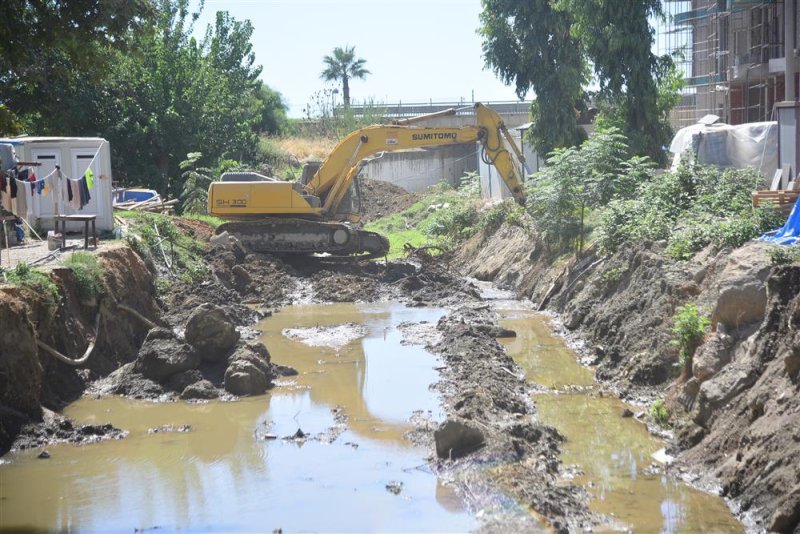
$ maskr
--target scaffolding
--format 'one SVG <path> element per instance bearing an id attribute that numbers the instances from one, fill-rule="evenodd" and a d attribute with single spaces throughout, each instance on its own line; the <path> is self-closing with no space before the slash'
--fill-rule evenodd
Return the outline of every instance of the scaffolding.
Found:
<path id="1" fill-rule="evenodd" d="M 693 124 L 707 114 L 713 114 L 730 124 L 771 120 L 773 104 L 783 99 L 783 68 L 775 60 L 783 57 L 783 0 L 663 0 L 665 17 L 655 32 L 657 53 L 671 55 L 686 82 L 680 102 L 671 113 L 671 125 L 676 129 Z"/>

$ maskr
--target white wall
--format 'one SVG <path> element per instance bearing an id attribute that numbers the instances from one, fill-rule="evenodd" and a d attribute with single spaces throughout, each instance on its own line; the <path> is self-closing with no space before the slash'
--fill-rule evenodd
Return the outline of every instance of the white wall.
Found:
<path id="1" fill-rule="evenodd" d="M 382 156 L 374 159 L 367 163 L 361 171 L 360 177 L 388 182 L 403 188 L 410 192 L 424 192 L 431 186 L 444 180 L 454 186 L 466 172 L 473 172 L 477 170 L 477 144 L 469 144 L 444 147 L 432 149 L 423 149 L 393 152 L 387 152 Z"/>

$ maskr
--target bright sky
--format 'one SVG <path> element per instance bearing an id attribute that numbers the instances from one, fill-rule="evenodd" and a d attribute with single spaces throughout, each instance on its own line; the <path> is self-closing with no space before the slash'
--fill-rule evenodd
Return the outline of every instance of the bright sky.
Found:
<path id="1" fill-rule="evenodd" d="M 472 100 L 473 91 L 476 101 L 517 100 L 513 88 L 504 86 L 490 70 L 485 70 L 481 53 L 481 40 L 476 31 L 479 25 L 480 0 L 207 0 L 195 33 L 201 36 L 207 24 L 213 22 L 216 11 L 227 10 L 237 20 L 249 19 L 255 28 L 253 42 L 257 62 L 263 66 L 262 81 L 282 93 L 290 108 L 290 116 L 299 117 L 313 94 L 327 86 L 319 77 L 323 67 L 322 58 L 336 47 L 355 46 L 356 56 L 366 59 L 366 66 L 372 73 L 365 79 L 351 82 L 351 96 L 356 102 L 371 98 L 380 103 Z"/>

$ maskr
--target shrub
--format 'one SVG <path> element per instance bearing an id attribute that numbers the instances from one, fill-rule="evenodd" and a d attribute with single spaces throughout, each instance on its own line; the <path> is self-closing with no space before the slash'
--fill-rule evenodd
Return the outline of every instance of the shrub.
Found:
<path id="1" fill-rule="evenodd" d="M 102 294 L 103 290 L 103 280 L 102 282 L 103 269 L 95 254 L 82 251 L 76 251 L 70 256 L 64 262 L 72 271 L 76 281 L 80 297 L 84 300 L 92 300 Z"/>
<path id="2" fill-rule="evenodd" d="M 624 271 L 621 267 L 614 267 L 616 268 L 611 268 L 603 272 L 601 276 L 604 282 L 608 283 L 612 283 L 616 282 L 620 280 Z"/>
<path id="3" fill-rule="evenodd" d="M 710 322 L 708 318 L 700 314 L 696 305 L 691 303 L 677 308 L 677 312 L 673 318 L 674 322 L 672 330 L 674 337 L 671 343 L 678 347 L 681 361 L 685 368 L 690 369 L 693 355 L 696 349 L 701 343 L 704 337 Z"/>
<path id="4" fill-rule="evenodd" d="M 662 427 L 668 426 L 670 417 L 670 413 L 668 409 L 664 404 L 663 399 L 658 399 L 654 401 L 650 408 L 650 416 L 654 419 L 655 423 Z"/>
<path id="5" fill-rule="evenodd" d="M 775 266 L 792 264 L 800 259 L 800 247 L 780 245 L 775 245 L 770 248 L 768 252 L 770 259 L 771 265 Z"/>
<path id="6" fill-rule="evenodd" d="M 626 242 L 643 239 L 667 241 L 667 253 L 675 259 L 686 260 L 707 245 L 726 246 L 739 246 L 768 230 L 783 223 L 781 216 L 773 210 L 754 209 L 751 204 L 751 192 L 759 187 L 763 179 L 754 169 L 733 169 L 721 170 L 715 167 L 694 165 L 685 162 L 674 172 L 666 172 L 640 184 L 633 199 L 612 201 L 600 216 L 599 241 L 603 251 L 612 252 Z"/>
<path id="7" fill-rule="evenodd" d="M 627 159 L 628 149 L 627 139 L 615 128 L 598 130 L 578 148 L 573 147 L 554 151 L 547 159 L 547 166 L 533 175 L 527 186 L 528 199 L 528 210 L 535 222 L 539 233 L 547 244 L 563 250 L 575 244 L 578 250 L 582 250 L 586 234 L 585 221 L 589 210 L 605 206 L 614 199 L 624 199 L 630 197 L 639 181 L 649 180 L 652 164 L 647 158 L 636 157 Z"/>

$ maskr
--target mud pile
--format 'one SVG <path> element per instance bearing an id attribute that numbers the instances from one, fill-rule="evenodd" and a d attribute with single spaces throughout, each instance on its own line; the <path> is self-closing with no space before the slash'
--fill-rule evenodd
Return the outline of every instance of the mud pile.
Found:
<path id="1" fill-rule="evenodd" d="M 402 188 L 391 183 L 377 180 L 360 179 L 361 204 L 363 209 L 362 221 L 367 222 L 406 210 L 420 199 L 421 195 L 409 192 Z"/>
<path id="2" fill-rule="evenodd" d="M 645 403 L 664 396 L 669 409 L 682 468 L 704 475 L 697 482 L 710 488 L 721 485 L 724 496 L 731 497 L 750 528 L 792 533 L 800 522 L 800 473 L 793 459 L 800 436 L 794 429 L 799 428 L 797 331 L 799 282 L 798 267 L 772 268 L 766 245 L 754 241 L 734 250 L 707 249 L 688 262 L 677 262 L 667 257 L 661 243 L 640 243 L 603 258 L 590 250 L 583 257 L 567 261 L 555 257 L 521 228 L 505 225 L 491 238 L 476 237 L 463 248 L 456 259 L 465 274 L 500 283 L 559 315 L 568 335 L 575 335 L 584 343 L 586 361 L 597 366 L 597 378 L 614 385 L 622 397 Z M 684 373 L 671 331 L 678 306 L 694 302 L 711 320 L 711 331 L 695 353 L 691 373 Z"/>
<path id="3" fill-rule="evenodd" d="M 594 519 L 585 506 L 586 496 L 579 488 L 558 483 L 560 443 L 564 440 L 555 429 L 538 423 L 529 385 L 521 371 L 494 338 L 514 334 L 497 326 L 497 316 L 484 305 L 475 305 L 462 307 L 442 318 L 436 326 L 442 338 L 431 350 L 441 355 L 445 363 L 437 389 L 442 393 L 447 419 L 435 433 L 439 475 L 454 480 L 473 509 L 491 510 L 484 518 L 483 528 L 491 529 L 500 525 L 507 530 L 526 531 L 538 529 L 537 522 L 527 513 L 516 513 L 509 507 L 487 501 L 490 495 L 501 493 L 509 494 L 534 510 L 557 532 L 575 532 L 591 526 Z M 479 474 L 489 464 L 497 468 L 488 476 Z"/>

